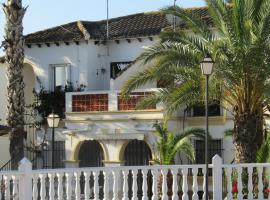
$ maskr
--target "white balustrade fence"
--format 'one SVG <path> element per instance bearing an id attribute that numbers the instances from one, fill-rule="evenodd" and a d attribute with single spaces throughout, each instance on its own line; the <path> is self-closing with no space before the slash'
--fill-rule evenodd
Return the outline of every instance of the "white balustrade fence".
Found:
<path id="1" fill-rule="evenodd" d="M 196 200 L 204 198 L 205 192 L 205 165 L 183 165 L 161 166 L 115 167 L 91 168 L 60 169 L 48 170 L 32 170 L 32 165 L 27 159 L 23 159 L 20 163 L 18 171 L 6 172 L 1 172 L 1 200 L 84 200 L 88 199 L 137 200 L 147 200 L 149 199 L 156 200 L 160 199 L 165 200 L 171 199 L 176 200 L 180 199 L 185 200 Z M 268 188 L 269 184 L 269 180 L 270 164 L 251 164 L 229 165 L 223 165 L 220 156 L 215 156 L 212 161 L 209 183 L 210 198 L 215 200 L 228 199 L 270 199 Z"/>

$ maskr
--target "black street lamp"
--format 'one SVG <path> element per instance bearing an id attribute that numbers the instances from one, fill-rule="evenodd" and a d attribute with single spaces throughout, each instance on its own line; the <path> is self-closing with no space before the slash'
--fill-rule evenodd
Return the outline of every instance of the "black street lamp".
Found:
<path id="1" fill-rule="evenodd" d="M 209 127 L 208 112 L 208 98 L 209 94 L 208 90 L 209 86 L 209 77 L 212 73 L 213 67 L 213 61 L 209 55 L 207 55 L 201 63 L 201 68 L 202 74 L 206 76 L 206 82 L 205 91 L 206 89 L 205 96 L 205 114 L 206 126 L 205 145 L 205 166 L 206 164 L 205 179 L 205 200 L 208 200 L 209 196 L 208 185 L 208 177 L 209 173 L 208 160 L 208 132 Z"/>
<path id="2" fill-rule="evenodd" d="M 47 118 L 47 122 L 49 127 L 52 128 L 52 168 L 56 167 L 55 166 L 55 158 L 54 153 L 55 153 L 54 151 L 55 147 L 54 149 L 55 141 L 55 128 L 57 128 L 59 124 L 60 118 L 57 114 L 51 113 Z"/>

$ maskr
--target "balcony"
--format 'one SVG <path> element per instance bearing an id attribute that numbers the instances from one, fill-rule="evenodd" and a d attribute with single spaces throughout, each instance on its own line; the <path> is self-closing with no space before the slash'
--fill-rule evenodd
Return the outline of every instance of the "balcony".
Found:
<path id="1" fill-rule="evenodd" d="M 121 96 L 120 91 L 111 91 L 77 92 L 66 93 L 66 113 L 74 113 L 97 112 L 103 112 L 126 111 L 134 111 L 138 103 L 141 99 L 154 92 L 158 91 L 157 87 L 152 89 L 137 90 L 130 94 L 130 98 L 127 100 L 122 99 Z M 158 105 L 153 105 L 143 110 L 160 110 L 163 108 Z"/>

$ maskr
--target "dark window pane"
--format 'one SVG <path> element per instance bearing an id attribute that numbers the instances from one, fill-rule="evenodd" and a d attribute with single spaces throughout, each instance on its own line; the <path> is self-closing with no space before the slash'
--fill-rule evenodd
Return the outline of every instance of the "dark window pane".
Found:
<path id="1" fill-rule="evenodd" d="M 52 152 L 52 145 L 48 146 L 48 149 L 44 150 L 43 150 L 42 154 L 43 164 L 43 168 L 52 168 L 52 154 L 54 154 L 54 168 L 64 168 L 65 166 L 65 142 L 63 141 L 55 141 L 54 146 L 54 152 Z"/>
<path id="2" fill-rule="evenodd" d="M 221 115 L 220 108 L 220 104 L 210 104 L 208 108 L 208 112 L 209 116 L 219 116 Z M 193 116 L 205 116 L 205 106 L 203 105 L 197 105 L 193 106 Z"/>
<path id="3" fill-rule="evenodd" d="M 221 157 L 222 157 L 222 140 L 209 140 L 208 145 L 208 162 L 211 163 L 213 157 L 217 154 Z M 205 141 L 201 140 L 196 140 L 195 142 L 196 160 L 196 164 L 205 164 Z M 199 175 L 202 175 L 202 173 L 203 172 L 199 171 Z M 210 169 L 209 174 L 210 176 L 212 173 Z"/>
<path id="4" fill-rule="evenodd" d="M 103 166 L 104 155 L 103 150 L 101 146 L 98 141 L 92 140 L 94 141 L 89 140 L 91 141 L 84 141 L 80 148 L 79 153 L 79 159 L 80 161 L 79 166 L 82 167 L 98 167 Z"/>
<path id="5" fill-rule="evenodd" d="M 126 62 L 112 62 L 110 65 L 111 70 L 110 77 L 114 79 L 118 76 L 119 76 L 119 75 L 122 71 L 126 70 L 127 66 L 132 62 L 128 61 Z"/>

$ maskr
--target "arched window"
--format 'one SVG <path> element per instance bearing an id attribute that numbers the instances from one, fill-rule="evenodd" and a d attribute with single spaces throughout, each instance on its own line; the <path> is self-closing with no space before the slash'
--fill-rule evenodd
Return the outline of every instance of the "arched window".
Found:
<path id="1" fill-rule="evenodd" d="M 78 157 L 80 161 L 79 166 L 80 167 L 99 167 L 104 166 L 103 162 L 104 158 L 104 153 L 102 148 L 99 142 L 95 140 L 89 140 L 83 142 L 80 148 Z M 103 191 L 104 179 L 103 173 L 101 170 L 98 178 L 99 192 L 99 198 L 102 199 L 104 195 Z M 80 179 L 81 192 L 84 194 L 85 184 L 85 178 L 83 173 L 82 172 Z M 90 187 L 91 191 L 93 191 L 94 185 L 94 179 L 93 174 L 91 174 L 89 182 Z"/>
<path id="2" fill-rule="evenodd" d="M 79 161 L 80 159 L 79 167 L 98 167 L 103 166 L 104 154 L 103 150 L 101 146 L 98 141 L 92 140 L 94 141 L 88 140 L 90 141 L 84 141 L 80 148 L 79 153 Z"/>
<path id="3" fill-rule="evenodd" d="M 149 165 L 149 161 L 152 159 L 152 155 L 151 150 L 145 141 L 133 140 L 129 142 L 125 149 L 124 154 L 125 165 L 128 166 L 136 166 Z"/>

